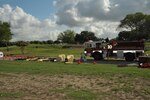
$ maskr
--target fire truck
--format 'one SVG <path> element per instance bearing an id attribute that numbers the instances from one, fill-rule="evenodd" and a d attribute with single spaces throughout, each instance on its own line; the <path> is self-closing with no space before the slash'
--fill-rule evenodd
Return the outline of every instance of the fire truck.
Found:
<path id="1" fill-rule="evenodd" d="M 127 61 L 133 61 L 140 56 L 143 56 L 144 54 L 144 41 L 116 41 L 114 40 L 110 41 L 107 43 L 103 41 L 90 41 L 92 40 L 89 41 L 84 43 L 84 48 L 85 46 L 84 52 L 86 56 L 90 56 L 94 58 L 94 60 L 102 60 L 108 58 L 112 58 L 112 57 L 125 59 Z"/>

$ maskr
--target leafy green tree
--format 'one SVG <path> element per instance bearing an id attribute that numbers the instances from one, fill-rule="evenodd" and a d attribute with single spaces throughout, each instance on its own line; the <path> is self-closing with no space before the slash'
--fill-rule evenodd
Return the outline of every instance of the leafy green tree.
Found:
<path id="1" fill-rule="evenodd" d="M 19 48 L 20 46 L 21 53 L 24 54 L 25 47 L 30 43 L 23 41 L 19 41 L 17 42 L 16 43 L 16 44 Z"/>
<path id="2" fill-rule="evenodd" d="M 142 29 L 143 27 L 143 33 L 145 34 L 143 34 L 146 40 L 147 38 L 147 40 L 150 39 L 150 15 L 147 15 L 145 18 L 145 24 L 144 22 Z"/>
<path id="3" fill-rule="evenodd" d="M 118 37 L 119 41 L 120 39 L 125 40 L 134 40 L 149 39 L 150 37 L 150 27 L 149 29 L 150 25 L 150 15 L 148 15 L 138 12 L 139 13 L 125 15 L 127 16 L 122 20 L 120 21 L 120 25 L 117 27 L 120 28 L 126 29 L 126 31 L 123 31 L 119 33 Z"/>
<path id="4" fill-rule="evenodd" d="M 62 41 L 64 43 L 74 43 L 75 42 L 74 37 L 75 39 L 75 32 L 71 30 L 67 30 L 63 32 L 58 35 L 57 39 L 58 41 Z"/>
<path id="5" fill-rule="evenodd" d="M 110 41 L 108 37 L 105 39 L 106 43 L 108 43 Z"/>
<path id="6" fill-rule="evenodd" d="M 131 37 L 131 33 L 128 31 L 122 31 L 120 32 L 119 33 L 117 39 L 118 40 L 130 41 L 131 39 L 130 35 Z"/>
<path id="7" fill-rule="evenodd" d="M 12 34 L 10 28 L 10 24 L 6 22 L 1 22 L 0 20 L 0 42 L 5 42 L 6 43 L 7 51 L 9 50 L 8 47 L 8 43 L 12 38 Z"/>
<path id="8" fill-rule="evenodd" d="M 75 39 L 75 41 L 79 43 L 83 43 L 89 40 L 91 40 L 95 41 L 99 39 L 95 36 L 95 33 L 87 31 L 83 31 L 79 34 L 76 34 Z"/>
<path id="9" fill-rule="evenodd" d="M 139 12 L 134 14 L 129 14 L 122 20 L 120 22 L 119 28 L 125 28 L 131 30 L 129 31 L 137 30 L 138 31 L 141 25 L 143 25 L 146 14 L 145 16 L 143 13 Z"/>
<path id="10" fill-rule="evenodd" d="M 47 40 L 47 42 L 46 40 L 47 44 L 53 44 L 55 42 L 51 40 Z"/>

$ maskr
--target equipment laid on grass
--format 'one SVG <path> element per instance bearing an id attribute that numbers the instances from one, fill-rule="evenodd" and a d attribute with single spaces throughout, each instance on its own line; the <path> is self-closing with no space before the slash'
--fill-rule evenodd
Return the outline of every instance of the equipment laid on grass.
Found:
<path id="1" fill-rule="evenodd" d="M 27 58 L 27 56 L 21 55 L 15 55 L 17 56 L 13 55 L 14 56 L 9 55 L 5 55 L 3 58 L 3 60 L 12 60 L 10 61 L 19 60 L 26 60 Z"/>
<path id="2" fill-rule="evenodd" d="M 139 58 L 139 62 L 138 60 L 139 64 L 139 67 L 144 68 L 150 68 L 150 56 L 142 56 L 140 57 Z"/>
<path id="3" fill-rule="evenodd" d="M 113 40 L 107 43 L 102 41 L 98 41 L 94 42 L 93 41 L 85 42 L 84 45 L 85 49 L 84 51 L 85 55 L 90 56 L 94 58 L 94 60 L 103 60 L 101 59 L 112 57 L 124 59 L 124 57 L 126 61 L 132 61 L 139 57 L 140 56 L 144 55 L 144 41 L 117 41 Z"/>
<path id="4" fill-rule="evenodd" d="M 45 57 L 41 58 L 38 59 L 36 60 L 40 62 L 49 61 L 49 58 L 48 57 Z"/>
<path id="5" fill-rule="evenodd" d="M 73 63 L 74 61 L 74 55 L 67 55 L 67 61 L 64 63 Z"/>
<path id="6" fill-rule="evenodd" d="M 48 57 L 43 57 L 45 56 L 39 57 L 41 56 L 35 57 L 37 56 L 33 57 L 29 57 L 25 60 L 28 61 L 33 61 L 46 62 L 56 62 L 58 60 L 56 58 Z"/>
<path id="7" fill-rule="evenodd" d="M 4 56 L 3 52 L 0 52 L 0 58 L 3 58 Z"/>
<path id="8" fill-rule="evenodd" d="M 65 62 L 65 58 L 66 58 L 65 54 L 60 54 L 62 55 L 58 55 L 57 61 L 64 62 Z"/>
<path id="9" fill-rule="evenodd" d="M 80 61 L 83 62 L 87 61 L 87 60 L 84 53 L 81 53 Z"/>
<path id="10" fill-rule="evenodd" d="M 3 60 L 4 55 L 3 52 L 0 52 L 0 60 Z"/>
<path id="11" fill-rule="evenodd" d="M 27 61 L 36 61 L 40 58 L 36 57 L 30 57 L 25 60 Z"/>

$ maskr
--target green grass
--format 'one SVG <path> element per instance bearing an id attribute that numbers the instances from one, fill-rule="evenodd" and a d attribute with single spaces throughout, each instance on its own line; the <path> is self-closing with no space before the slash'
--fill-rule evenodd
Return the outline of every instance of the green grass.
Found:
<path id="1" fill-rule="evenodd" d="M 81 52 L 83 52 L 84 49 L 82 48 L 73 48 L 65 49 L 67 48 L 62 48 L 62 45 L 57 45 L 41 44 L 32 44 L 28 45 L 25 49 L 25 54 L 23 55 L 34 56 L 50 56 L 55 57 L 59 55 L 60 54 L 65 54 L 67 55 L 72 54 L 76 56 L 74 57 L 79 57 Z M 9 54 L 20 55 L 21 53 L 20 48 L 16 46 L 10 46 L 9 49 L 8 53 L 6 50 L 6 47 L 1 47 L 0 50 L 1 51 L 5 52 L 3 53 L 5 54 Z"/>
<path id="2" fill-rule="evenodd" d="M 72 54 L 76 56 L 74 57 L 80 57 L 81 52 L 85 51 L 84 50 L 84 48 L 63 48 L 61 47 L 65 45 L 57 45 L 41 44 L 29 44 L 25 49 L 25 54 L 23 55 L 34 56 L 50 56 L 55 57 L 59 55 L 60 54 L 65 54 L 67 55 Z M 7 53 L 6 49 L 7 51 L 6 47 L 0 47 L 0 51 L 3 51 L 5 55 L 6 54 L 10 54 L 19 55 L 21 54 L 20 48 L 16 46 L 9 46 L 9 50 Z M 145 47 L 146 53 L 150 55 L 150 42 L 146 42 L 145 45 Z M 69 46 L 71 45 L 67 45 L 65 46 Z M 76 46 L 75 44 L 74 46 Z"/>
<path id="3" fill-rule="evenodd" d="M 20 73 L 43 74 L 67 74 L 92 75 L 100 75 L 102 74 L 107 76 L 107 74 L 111 75 L 120 74 L 124 74 L 129 75 L 146 77 L 150 77 L 150 70 L 148 69 L 140 69 L 135 67 L 119 68 L 115 65 L 109 64 L 95 64 L 97 65 L 89 64 L 81 64 L 83 65 L 73 64 L 55 63 L 36 62 L 14 61 L 15 62 L 7 61 L 0 61 L 0 72 L 9 72 Z M 54 57 L 52 56 L 57 56 L 60 54 L 67 54 L 65 55 L 73 54 L 76 56 L 74 57 L 79 57 L 81 52 L 83 51 L 83 48 L 69 49 L 64 49 L 63 50 L 62 45 L 57 45 L 39 44 L 31 44 L 26 48 L 25 53 L 25 55 L 33 56 L 31 55 L 38 56 L 49 56 Z M 5 47 L 1 48 L 0 47 L 0 51 L 3 51 L 5 55 L 6 54 L 13 54 L 18 55 L 20 54 L 20 50 L 19 47 L 14 46 L 10 46 L 12 47 L 9 47 L 10 52 L 7 52 Z M 147 41 L 146 46 L 149 46 L 150 43 L 148 42 Z M 147 51 L 147 53 L 150 53 L 150 51 Z"/>
<path id="4" fill-rule="evenodd" d="M 64 98 L 68 100 L 68 99 L 79 100 L 95 100 L 97 95 L 98 94 L 96 94 L 92 92 L 90 91 L 92 90 L 78 90 L 71 88 L 62 88 L 64 89 L 60 89 L 50 90 L 50 92 L 55 93 L 60 93 L 65 94 L 65 97 Z"/>
<path id="5" fill-rule="evenodd" d="M 96 98 L 96 94 L 93 93 L 89 91 L 85 90 L 80 90 L 76 91 L 72 91 L 66 95 L 69 95 L 67 96 L 74 99 L 75 100 L 95 100 Z"/>
<path id="6" fill-rule="evenodd" d="M 3 98 L 17 98 L 23 95 L 20 93 L 8 92 L 0 92 L 0 99 Z"/>
<path id="7" fill-rule="evenodd" d="M 45 74 L 50 75 L 61 74 L 78 75 L 97 75 L 110 76 L 120 74 L 130 76 L 138 76 L 148 78 L 150 77 L 150 70 L 148 69 L 142 69 L 135 67 L 130 67 L 122 68 L 115 66 L 117 65 L 109 64 L 76 64 L 77 63 L 71 64 L 58 63 L 44 62 L 35 62 L 17 61 L 0 61 L 0 72 L 15 73 L 21 73 L 38 74 Z"/>

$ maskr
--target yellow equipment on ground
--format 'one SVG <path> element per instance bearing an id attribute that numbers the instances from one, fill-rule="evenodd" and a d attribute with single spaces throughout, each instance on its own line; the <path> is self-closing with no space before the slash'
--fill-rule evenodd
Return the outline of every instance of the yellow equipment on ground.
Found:
<path id="1" fill-rule="evenodd" d="M 65 54 L 62 54 L 58 56 L 57 61 L 64 62 L 65 62 L 65 58 L 66 58 Z"/>
<path id="2" fill-rule="evenodd" d="M 64 63 L 73 63 L 74 61 L 74 55 L 67 55 L 67 61 Z"/>

